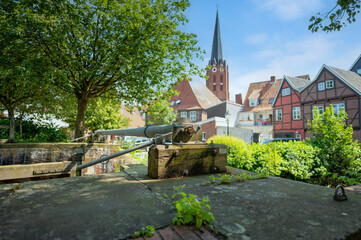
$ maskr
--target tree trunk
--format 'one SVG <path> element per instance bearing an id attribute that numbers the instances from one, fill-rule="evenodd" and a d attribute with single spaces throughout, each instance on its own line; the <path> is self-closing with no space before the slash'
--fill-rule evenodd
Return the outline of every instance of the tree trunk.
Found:
<path id="1" fill-rule="evenodd" d="M 85 115 L 87 108 L 88 101 L 89 99 L 85 97 L 82 97 L 78 99 L 77 115 L 76 120 L 75 138 L 79 138 L 84 136 L 85 126 Z"/>
<path id="2" fill-rule="evenodd" d="M 22 134 L 23 130 L 22 128 L 23 118 L 24 112 L 21 112 L 20 116 L 19 117 L 19 137 L 22 138 Z"/>
<path id="3" fill-rule="evenodd" d="M 10 121 L 9 138 L 8 142 L 11 143 L 12 143 L 16 142 L 15 137 L 15 124 L 14 109 L 8 109 L 8 113 Z"/>

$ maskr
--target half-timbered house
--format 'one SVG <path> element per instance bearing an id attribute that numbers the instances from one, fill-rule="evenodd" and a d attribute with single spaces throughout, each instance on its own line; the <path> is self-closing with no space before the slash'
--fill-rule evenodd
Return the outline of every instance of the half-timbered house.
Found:
<path id="1" fill-rule="evenodd" d="M 347 125 L 352 125 L 354 130 L 354 139 L 361 141 L 361 134 L 360 130 L 361 122 L 360 114 L 361 108 L 361 76 L 355 72 L 332 67 L 327 65 L 323 65 L 316 77 L 312 82 L 300 91 L 301 103 L 303 106 L 303 121 L 306 137 L 311 135 L 307 131 L 307 121 L 313 119 L 312 111 L 315 107 L 322 113 L 326 107 L 332 104 L 336 115 L 343 107 L 349 116 L 346 122 Z"/>
<path id="2" fill-rule="evenodd" d="M 274 127 L 273 132 L 273 138 L 297 138 L 303 140 L 305 136 L 303 126 L 303 118 L 302 114 L 303 110 L 300 99 L 300 91 L 311 81 L 308 75 L 303 76 L 295 77 L 284 76 L 275 97 L 273 104 Z"/>

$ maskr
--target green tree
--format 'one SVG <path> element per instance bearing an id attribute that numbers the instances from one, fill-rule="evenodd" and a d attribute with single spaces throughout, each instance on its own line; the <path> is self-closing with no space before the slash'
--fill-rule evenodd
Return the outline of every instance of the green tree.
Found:
<path id="1" fill-rule="evenodd" d="M 165 99 L 161 100 L 155 101 L 150 105 L 149 106 L 145 113 L 146 113 L 147 118 L 146 119 L 146 124 L 150 125 L 154 125 L 171 124 L 172 122 L 176 120 L 177 115 L 177 111 L 175 110 L 169 106 L 169 102 Z"/>
<path id="2" fill-rule="evenodd" d="M 9 142 L 15 142 L 15 114 L 19 109 L 23 109 L 26 105 L 28 109 L 32 105 L 36 106 L 38 100 L 49 92 L 45 80 L 45 76 L 49 77 L 47 68 L 42 59 L 35 50 L 27 45 L 28 40 L 23 30 L 20 26 L 19 19 L 14 15 L 15 9 L 15 5 L 10 1 L 2 1 L 0 4 L 0 106 L 7 110 L 10 121 Z"/>
<path id="3" fill-rule="evenodd" d="M 54 75 L 57 79 L 52 82 L 59 88 L 75 96 L 77 103 L 76 126 L 75 137 L 82 137 L 85 127 L 85 118 L 89 100 L 99 97 L 110 91 L 115 91 L 115 96 L 126 104 L 142 106 L 157 99 L 166 93 L 173 94 L 173 87 L 182 76 L 199 74 L 201 70 L 192 62 L 194 57 L 200 57 L 201 51 L 197 46 L 196 35 L 180 31 L 179 27 L 187 22 L 184 12 L 190 4 L 188 0 L 125 0 L 121 1 L 109 0 L 61 0 L 57 1 L 35 0 L 19 0 L 19 5 L 17 11 L 22 19 L 22 26 L 27 32 L 31 39 L 30 44 L 37 48 L 50 66 L 54 68 Z"/>
<path id="4" fill-rule="evenodd" d="M 99 129 L 117 129 L 126 127 L 129 123 L 127 122 L 129 121 L 121 112 L 121 104 L 118 100 L 104 97 L 99 98 L 91 99 L 89 103 L 88 110 L 85 116 L 85 128 L 93 132 Z M 69 124 L 70 129 L 75 129 L 76 123 L 76 106 L 73 104 L 73 108 L 69 107 L 63 109 L 67 112 L 60 114 L 64 117 L 63 120 Z M 69 101 L 73 103 L 75 102 Z"/>
<path id="5" fill-rule="evenodd" d="M 339 31 L 341 28 L 346 26 L 346 22 L 351 23 L 356 21 L 356 16 L 360 11 L 361 0 L 337 0 L 337 2 L 331 10 L 327 12 L 322 14 L 318 12 L 315 16 L 312 16 L 309 20 L 311 24 L 309 25 L 308 29 L 312 31 L 312 32 L 316 32 L 320 29 L 327 32 L 335 31 Z M 344 19 L 346 17 L 346 21 Z"/>
<path id="6" fill-rule="evenodd" d="M 352 125 L 346 126 L 347 113 L 343 109 L 336 114 L 332 105 L 328 106 L 322 115 L 318 110 L 314 108 L 313 113 L 314 118 L 312 121 L 308 121 L 308 131 L 312 134 L 312 138 L 307 139 L 312 145 L 317 146 L 320 150 L 320 160 L 323 161 L 323 165 L 327 168 L 329 172 L 336 173 L 342 173 L 348 169 L 353 163 L 353 162 L 358 160 L 358 143 L 352 139 L 353 131 Z"/>

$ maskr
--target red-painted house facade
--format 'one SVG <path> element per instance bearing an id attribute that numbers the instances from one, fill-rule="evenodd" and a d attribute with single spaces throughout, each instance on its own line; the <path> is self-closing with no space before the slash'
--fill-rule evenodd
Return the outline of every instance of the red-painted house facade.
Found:
<path id="1" fill-rule="evenodd" d="M 300 90 L 307 85 L 311 81 L 308 75 L 297 77 L 292 77 L 284 76 L 277 92 L 275 98 L 273 105 L 273 123 L 274 121 L 273 136 L 275 138 L 297 138 L 301 140 L 305 139 L 305 135 L 303 123 L 303 107 L 301 103 L 300 96 Z"/>

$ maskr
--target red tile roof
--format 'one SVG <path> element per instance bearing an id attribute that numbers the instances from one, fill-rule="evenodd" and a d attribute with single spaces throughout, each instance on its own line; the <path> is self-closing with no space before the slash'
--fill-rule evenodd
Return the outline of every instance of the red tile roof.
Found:
<path id="1" fill-rule="evenodd" d="M 222 102 L 218 99 L 204 84 L 199 81 L 190 81 L 184 80 L 178 84 L 175 88 L 179 93 L 178 97 L 173 95 L 170 101 L 172 104 L 173 100 L 175 103 L 172 107 L 176 110 L 205 109 Z M 178 100 L 179 104 L 176 104 Z"/>
<path id="2" fill-rule="evenodd" d="M 250 85 L 245 98 L 243 112 L 252 111 L 272 110 L 272 104 L 268 103 L 271 98 L 275 98 L 277 92 L 282 79 L 278 79 L 274 81 L 267 81 L 252 83 Z M 249 105 L 249 99 L 257 99 L 257 106 L 251 107 Z M 262 104 L 258 104 L 258 99 L 262 100 Z"/>
<path id="3" fill-rule="evenodd" d="M 144 127 L 145 126 L 145 122 L 142 117 L 141 114 L 137 108 L 133 108 L 131 112 L 127 111 L 126 107 L 123 104 L 121 107 L 121 112 L 125 117 L 129 119 L 129 126 L 128 124 L 127 128 Z"/>

